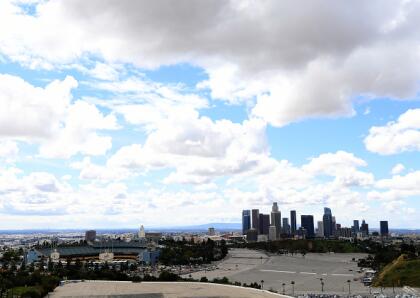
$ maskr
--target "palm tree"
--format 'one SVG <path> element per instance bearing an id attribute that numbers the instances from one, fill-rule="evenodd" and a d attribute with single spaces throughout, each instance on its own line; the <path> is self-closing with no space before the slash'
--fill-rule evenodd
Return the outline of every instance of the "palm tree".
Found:
<path id="1" fill-rule="evenodd" d="M 264 281 L 265 280 L 261 280 L 261 289 L 263 289 Z"/>
<path id="2" fill-rule="evenodd" d="M 321 284 L 321 290 L 323 293 L 324 289 L 324 285 L 323 278 L 320 278 Z"/>
<path id="3" fill-rule="evenodd" d="M 284 296 L 285 294 L 285 283 L 282 283 L 283 293 Z"/>

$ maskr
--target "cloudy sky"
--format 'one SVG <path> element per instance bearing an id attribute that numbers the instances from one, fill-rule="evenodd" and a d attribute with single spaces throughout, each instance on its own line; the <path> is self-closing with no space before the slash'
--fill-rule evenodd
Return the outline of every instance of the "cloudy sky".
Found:
<path id="1" fill-rule="evenodd" d="M 420 1 L 311 1 L 299 6 L 295 1 L 188 1 L 68 0 L 64 1 L 0 0 L 0 229 L 27 228 L 88 228 L 186 225 L 213 222 L 239 222 L 241 210 L 258 207 L 264 212 L 269 210 L 272 202 L 277 201 L 283 213 L 295 208 L 299 214 L 314 214 L 318 220 L 325 205 L 330 207 L 340 223 L 349 226 L 352 219 L 365 218 L 373 228 L 381 220 L 388 219 L 392 228 L 420 228 L 420 30 Z"/>

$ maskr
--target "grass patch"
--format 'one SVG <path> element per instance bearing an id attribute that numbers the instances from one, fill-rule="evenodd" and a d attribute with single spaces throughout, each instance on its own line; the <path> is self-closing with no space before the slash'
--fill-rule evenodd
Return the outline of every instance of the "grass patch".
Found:
<path id="1" fill-rule="evenodd" d="M 391 263 L 384 267 L 377 277 L 374 282 L 374 286 L 383 286 L 387 287 L 396 286 L 405 286 L 420 287 L 420 259 L 408 259 L 406 255 L 401 255 Z"/>

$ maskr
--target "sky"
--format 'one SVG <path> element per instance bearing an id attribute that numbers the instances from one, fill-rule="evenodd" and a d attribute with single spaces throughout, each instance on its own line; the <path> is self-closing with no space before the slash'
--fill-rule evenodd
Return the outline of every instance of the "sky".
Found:
<path id="1" fill-rule="evenodd" d="M 260 208 L 260 212 L 270 212 L 272 202 L 277 202 L 283 215 L 294 209 L 299 214 L 312 214 L 320 221 L 324 206 L 330 207 L 338 223 L 349 227 L 353 219 L 366 219 L 371 227 L 379 227 L 379 220 L 388 220 L 390 228 L 420 228 L 420 30 L 420 1 L 310 1 L 300 6 L 293 0 L 277 1 L 191 1 L 65 0 L 0 0 L 0 229 L 119 228 L 179 226 L 215 222 L 240 222 L 242 209 Z"/>

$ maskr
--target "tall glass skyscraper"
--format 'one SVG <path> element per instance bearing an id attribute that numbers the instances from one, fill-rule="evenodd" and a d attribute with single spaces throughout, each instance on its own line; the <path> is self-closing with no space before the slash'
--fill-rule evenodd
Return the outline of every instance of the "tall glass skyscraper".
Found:
<path id="1" fill-rule="evenodd" d="M 360 232 L 359 220 L 353 220 L 353 231 L 355 234 L 359 232 Z"/>
<path id="2" fill-rule="evenodd" d="M 330 208 L 325 207 L 324 210 L 323 220 L 324 236 L 327 238 L 331 237 L 333 234 L 333 222 L 332 213 Z"/>
<path id="3" fill-rule="evenodd" d="M 242 213 L 242 231 L 243 235 L 246 235 L 247 231 L 251 228 L 251 214 L 250 210 L 243 210 Z"/>
<path id="4" fill-rule="evenodd" d="M 276 227 L 276 230 L 277 238 L 279 238 L 281 231 L 281 212 L 280 212 L 278 207 L 277 202 L 274 202 L 272 207 L 271 218 L 271 225 Z"/>
<path id="5" fill-rule="evenodd" d="M 291 234 L 294 235 L 295 235 L 297 230 L 296 219 L 296 212 L 295 210 L 291 210 L 290 213 L 291 230 Z"/>
<path id="6" fill-rule="evenodd" d="M 258 231 L 257 232 L 258 234 L 259 228 L 259 209 L 252 209 L 252 228 Z"/>
<path id="7" fill-rule="evenodd" d="M 388 225 L 388 221 L 380 221 L 380 232 L 381 236 L 388 236 L 389 234 Z"/>
<path id="8" fill-rule="evenodd" d="M 309 238 L 314 238 L 315 235 L 314 230 L 314 219 L 313 215 L 301 215 L 301 227 L 303 227 L 306 231 L 306 236 Z"/>

